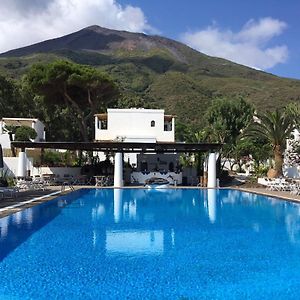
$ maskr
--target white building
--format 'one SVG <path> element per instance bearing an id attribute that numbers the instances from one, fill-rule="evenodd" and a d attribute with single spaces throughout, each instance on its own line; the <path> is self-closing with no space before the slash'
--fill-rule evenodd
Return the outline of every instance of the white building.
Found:
<path id="1" fill-rule="evenodd" d="M 113 141 L 136 142 L 175 142 L 175 116 L 171 115 L 165 115 L 163 109 L 140 109 L 133 108 L 129 109 L 107 109 L 107 114 L 99 114 L 95 115 L 95 141 Z"/>
<path id="2" fill-rule="evenodd" d="M 23 126 L 27 126 L 32 128 L 36 131 L 37 135 L 37 137 L 33 140 L 31 141 L 36 142 L 46 141 L 45 140 L 45 127 L 43 123 L 37 119 L 27 118 L 2 118 L 0 121 L 0 145 L 1 143 L 3 149 L 10 149 L 10 140 L 8 132 L 5 130 L 5 126 L 14 126 L 18 127 Z"/>
<path id="3" fill-rule="evenodd" d="M 25 172 L 28 170 L 33 171 L 33 158 L 27 157 L 25 153 L 22 153 L 22 167 L 24 164 L 24 170 L 20 171 L 20 159 L 17 157 L 11 157 L 11 155 L 8 157 L 5 156 L 6 150 L 11 150 L 11 144 L 8 132 L 5 128 L 7 126 L 14 126 L 18 127 L 23 126 L 27 126 L 32 128 L 36 131 L 37 135 L 35 139 L 31 142 L 38 142 L 45 141 L 45 127 L 42 122 L 35 118 L 2 118 L 0 121 L 0 143 L 4 151 L 4 159 L 3 157 L 4 165 L 4 169 L 9 170 L 8 174 L 14 176 L 25 176 Z"/>
<path id="4" fill-rule="evenodd" d="M 175 142 L 175 115 L 165 115 L 163 109 L 154 109 L 133 108 L 129 109 L 107 109 L 107 114 L 95 114 L 95 141 L 111 141 L 134 142 L 146 143 L 167 142 Z M 154 177 L 171 178 L 180 184 L 182 181 L 182 173 L 175 168 L 178 164 L 178 154 L 156 154 L 154 160 L 153 155 L 143 155 L 132 153 L 126 153 L 124 156 L 124 161 L 129 162 L 136 169 L 131 175 L 131 182 L 135 182 L 144 183 L 147 178 Z"/>
<path id="5" fill-rule="evenodd" d="M 170 183 L 177 184 L 182 184 L 182 172 L 179 160 L 178 152 L 189 150 L 193 151 L 209 151 L 208 160 L 208 188 L 216 188 L 216 151 L 220 146 L 219 144 L 211 145 L 207 144 L 199 145 L 195 148 L 195 144 L 175 143 L 175 116 L 171 115 L 165 115 L 164 110 L 146 109 L 134 109 L 108 109 L 106 114 L 95 114 L 95 140 L 99 143 L 82 143 L 82 147 L 96 147 L 92 149 L 112 149 L 112 152 L 117 151 L 114 156 L 114 187 L 119 188 L 123 186 L 123 163 L 124 159 L 134 165 L 135 177 L 131 169 L 131 182 L 145 183 L 145 180 L 151 177 L 161 177 L 167 179 Z M 26 147 L 19 152 L 17 177 L 25 177 L 26 173 Z M 132 151 L 133 148 L 123 147 L 119 147 L 122 142 L 132 143 L 133 146 L 140 146 L 136 151 L 147 152 L 168 152 L 168 154 L 142 154 L 130 153 L 123 156 L 122 151 Z M 108 144 L 109 141 L 114 142 L 110 145 L 117 145 L 119 150 L 112 148 L 106 146 L 102 148 L 101 142 Z M 161 143 L 158 147 L 152 147 L 156 143 Z M 27 147 L 34 146 L 32 143 L 27 143 Z M 166 151 L 161 148 L 166 146 Z M 67 150 L 70 147 L 65 144 Z M 129 170 L 126 167 L 125 172 Z"/>

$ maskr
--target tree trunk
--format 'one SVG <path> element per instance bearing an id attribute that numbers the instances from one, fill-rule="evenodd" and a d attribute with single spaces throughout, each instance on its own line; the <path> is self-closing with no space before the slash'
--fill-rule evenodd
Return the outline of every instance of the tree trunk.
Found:
<path id="1" fill-rule="evenodd" d="M 79 129 L 80 131 L 84 142 L 89 142 L 88 135 L 87 121 L 85 116 L 83 110 L 81 110 L 79 106 L 70 96 L 67 92 L 67 89 L 65 85 L 64 89 L 64 91 L 63 93 L 66 105 L 73 108 L 77 113 L 78 114 L 76 119 L 78 124 L 79 124 Z"/>
<path id="2" fill-rule="evenodd" d="M 282 169 L 283 163 L 283 153 L 282 149 L 280 145 L 275 145 L 274 148 L 274 152 L 275 166 L 274 168 L 276 172 L 276 177 L 279 177 L 283 175 Z"/>
<path id="3" fill-rule="evenodd" d="M 84 117 L 81 117 L 80 124 L 81 122 L 81 127 L 80 129 L 82 136 L 84 142 L 88 142 L 89 141 L 88 134 L 88 129 L 87 124 L 84 119 Z"/>
<path id="4" fill-rule="evenodd" d="M 11 149 L 11 152 L 13 157 L 16 157 L 16 152 L 15 148 L 11 143 L 12 141 L 13 143 L 13 133 L 12 132 L 8 132 L 9 137 L 10 141 L 11 147 L 10 145 Z"/>

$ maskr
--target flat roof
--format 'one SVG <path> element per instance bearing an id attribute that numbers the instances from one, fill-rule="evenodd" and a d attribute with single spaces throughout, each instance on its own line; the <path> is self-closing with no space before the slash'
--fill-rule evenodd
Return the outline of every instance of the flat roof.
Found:
<path id="1" fill-rule="evenodd" d="M 28 121 L 35 122 L 40 121 L 36 118 L 10 118 L 4 117 L 0 120 L 3 121 L 20 121 L 20 122 L 24 121 Z"/>
<path id="2" fill-rule="evenodd" d="M 176 153 L 201 152 L 216 151 L 221 150 L 222 144 L 218 143 L 193 143 L 159 142 L 155 143 L 151 142 L 147 143 L 137 142 L 118 142 L 114 141 L 108 142 L 109 141 L 100 142 L 102 141 L 92 142 L 21 142 L 15 141 L 11 143 L 14 147 L 23 149 L 28 148 L 57 149 L 72 150 L 98 151 L 109 152 L 137 153 L 171 153 L 178 152 Z"/>
<path id="3" fill-rule="evenodd" d="M 93 115 L 95 116 L 99 116 L 99 117 L 103 116 L 107 116 L 107 114 L 112 113 L 134 113 L 138 112 L 147 113 L 157 113 L 164 114 L 166 110 L 162 109 L 156 109 L 138 108 L 126 108 L 122 109 L 116 108 L 108 108 L 106 113 L 97 113 Z M 164 115 L 164 116 L 171 117 L 176 117 L 176 116 L 172 114 Z"/>
<path id="4" fill-rule="evenodd" d="M 163 109 L 154 109 L 140 108 L 136 108 L 132 107 L 134 108 L 107 108 L 107 112 L 110 113 L 125 113 L 123 112 L 130 113 L 134 113 L 138 112 L 147 113 L 164 113 L 165 110 Z"/>
<path id="5" fill-rule="evenodd" d="M 108 116 L 108 113 L 102 113 L 98 114 L 94 114 L 94 116 L 98 118 L 98 119 L 104 121 L 102 120 L 107 120 Z M 178 117 L 175 115 L 165 115 L 164 113 L 164 120 L 171 121 L 172 119 Z"/>

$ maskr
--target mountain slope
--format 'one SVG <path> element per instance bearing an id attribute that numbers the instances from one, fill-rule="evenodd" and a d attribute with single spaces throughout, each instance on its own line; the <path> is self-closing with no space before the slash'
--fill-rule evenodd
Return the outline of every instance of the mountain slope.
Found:
<path id="1" fill-rule="evenodd" d="M 56 59 L 68 59 L 78 63 L 91 65 L 109 73 L 120 86 L 123 91 L 129 97 L 136 96 L 142 99 L 147 106 L 166 108 L 166 112 L 178 114 L 179 121 L 197 125 L 202 125 L 204 112 L 214 97 L 242 97 L 251 102 L 259 109 L 271 109 L 284 106 L 290 101 L 300 101 L 300 81 L 282 78 L 233 63 L 223 59 L 207 56 L 192 49 L 181 43 L 162 37 L 107 29 L 96 26 L 91 26 L 74 33 L 55 39 L 46 41 L 0 54 L 0 72 L 18 79 L 33 63 L 52 61 Z"/>

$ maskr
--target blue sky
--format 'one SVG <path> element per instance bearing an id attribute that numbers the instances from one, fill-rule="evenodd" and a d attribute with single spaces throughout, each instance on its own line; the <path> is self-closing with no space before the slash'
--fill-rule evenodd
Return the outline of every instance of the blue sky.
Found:
<path id="1" fill-rule="evenodd" d="M 275 36 L 268 42 L 268 46 L 285 45 L 288 50 L 288 56 L 285 62 L 277 64 L 273 67 L 265 70 L 280 76 L 296 78 L 300 78 L 300 0 L 288 0 L 284 1 L 278 0 L 216 0 L 204 1 L 198 0 L 179 1 L 165 0 L 161 1 L 157 0 L 120 0 L 119 2 L 124 5 L 129 4 L 140 7 L 143 11 L 148 20 L 149 24 L 160 31 L 162 35 L 179 40 L 183 32 L 193 32 L 202 30 L 216 23 L 218 28 L 224 30 L 229 29 L 234 32 L 238 32 L 250 19 L 259 20 L 267 17 L 285 22 L 286 27 L 281 34 Z"/>
<path id="2" fill-rule="evenodd" d="M 64 35 L 91 25 L 98 25 L 109 28 L 154 34 L 159 34 L 183 42 L 196 49 L 209 55 L 221 57 L 281 76 L 300 79 L 299 67 L 300 63 L 300 44 L 299 40 L 300 32 L 300 0 L 254 0 L 250 1 L 242 0 L 211 0 L 207 1 L 195 0 L 178 1 L 172 0 L 51 0 L 0 0 L 0 52 L 32 44 L 44 40 Z"/>

